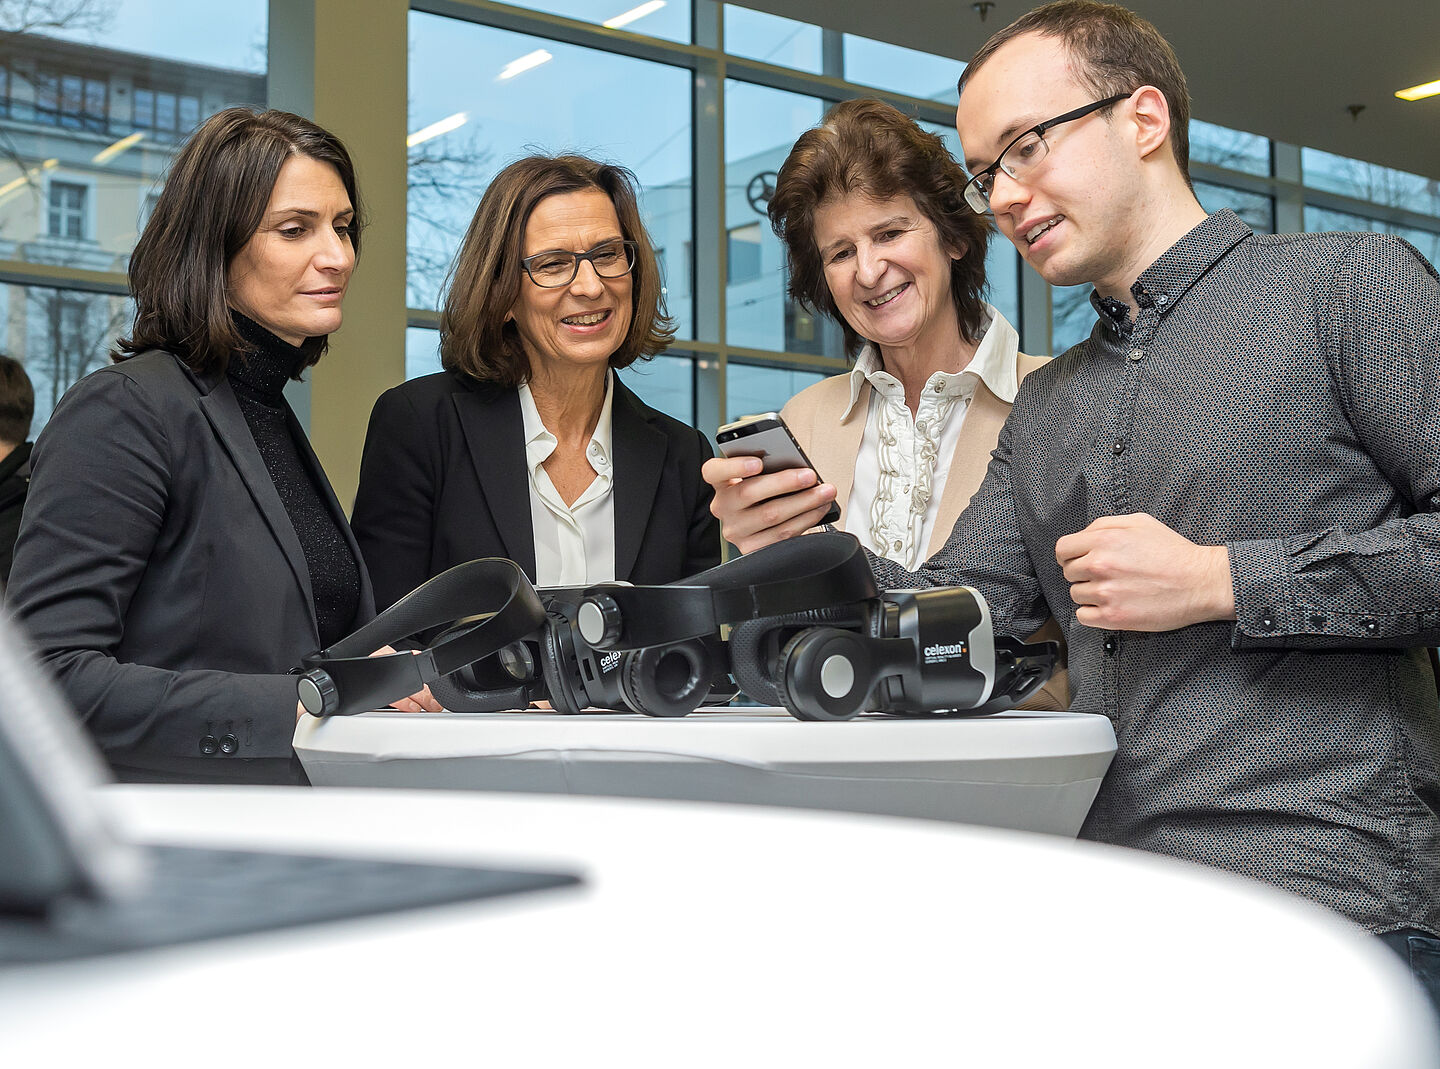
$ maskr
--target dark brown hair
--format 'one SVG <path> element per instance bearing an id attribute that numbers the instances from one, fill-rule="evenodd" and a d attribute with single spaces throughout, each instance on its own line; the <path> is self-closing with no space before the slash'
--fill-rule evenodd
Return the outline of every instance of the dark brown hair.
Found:
<path id="1" fill-rule="evenodd" d="M 233 107 L 216 112 L 195 131 L 173 162 L 153 212 L 130 258 L 129 279 L 136 310 L 131 336 L 118 340 L 117 360 L 154 348 L 172 352 L 198 373 L 223 373 L 233 352 L 246 346 L 233 324 L 227 300 L 229 264 L 259 228 L 281 167 L 292 157 L 307 157 L 335 167 L 355 212 L 350 235 L 358 257 L 362 224 L 360 203 L 353 164 L 341 140 L 305 118 L 283 111 Z M 306 339 L 307 367 L 317 362 L 328 346 L 327 337 Z"/>
<path id="2" fill-rule="evenodd" d="M 0 353 L 0 443 L 18 445 L 28 440 L 34 412 L 34 393 L 32 384 L 22 364 L 13 358 Z"/>
<path id="3" fill-rule="evenodd" d="M 484 193 L 450 272 L 440 325 L 442 365 L 445 369 L 506 386 L 517 386 L 529 380 L 530 368 L 515 323 L 505 318 L 519 298 L 522 285 L 530 285 L 521 263 L 527 222 L 538 204 L 548 196 L 596 189 L 606 194 L 614 205 L 624 239 L 638 243 L 632 275 L 632 317 L 629 331 L 609 361 L 611 367 L 622 368 L 663 351 L 674 337 L 674 325 L 661 306 L 662 283 L 655 253 L 639 212 L 636 177 L 627 169 L 576 155 L 552 156 L 537 155 L 514 161 L 499 172 Z"/>
<path id="4" fill-rule="evenodd" d="M 1159 89 L 1167 100 L 1171 118 L 1170 141 L 1178 167 L 1193 190 L 1189 172 L 1189 137 L 1190 100 L 1186 80 L 1173 49 L 1152 23 L 1121 6 L 1084 0 L 1060 0 L 1032 10 L 991 37 L 976 53 L 958 81 L 961 94 L 972 75 L 1004 44 L 1026 33 L 1061 39 L 1072 61 L 1076 78 L 1099 99 L 1132 92 L 1146 85 Z"/>
<path id="5" fill-rule="evenodd" d="M 979 336 L 984 315 L 985 259 L 991 223 L 968 208 L 961 193 L 967 177 L 937 134 L 927 132 L 893 106 L 874 99 L 856 99 L 834 106 L 819 126 L 801 134 L 782 165 L 768 209 L 772 227 L 787 247 L 790 295 L 810 309 L 822 312 L 842 325 L 848 354 L 855 356 L 865 342 L 842 316 L 824 278 L 824 268 L 814 235 L 814 211 L 828 198 L 856 192 L 880 200 L 907 195 L 936 229 L 943 248 L 965 250 L 951 262 L 951 292 L 962 333 L 971 340 Z"/>

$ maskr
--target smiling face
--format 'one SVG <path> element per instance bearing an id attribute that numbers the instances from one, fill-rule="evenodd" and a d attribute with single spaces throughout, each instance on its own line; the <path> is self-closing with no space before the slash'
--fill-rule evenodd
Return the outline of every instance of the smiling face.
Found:
<path id="1" fill-rule="evenodd" d="M 908 195 L 878 201 L 857 191 L 824 200 L 814 211 L 813 230 L 827 285 L 839 311 L 855 332 L 878 345 L 882 351 L 916 348 L 929 337 L 958 337 L 958 322 L 951 289 L 951 261 L 964 251 L 949 252 L 943 247 L 937 230 Z"/>
<path id="2" fill-rule="evenodd" d="M 575 280 L 564 286 L 543 289 L 526 276 L 521 279 L 519 295 L 507 318 L 515 324 L 534 377 L 568 368 L 606 366 L 627 335 L 631 324 L 633 275 L 602 279 L 589 261 L 581 261 Z M 608 195 L 597 188 L 547 196 L 534 207 L 526 226 L 522 255 L 525 259 L 546 251 L 585 252 L 603 244 L 624 239 L 616 211 Z"/>
<path id="3" fill-rule="evenodd" d="M 298 156 L 287 159 L 277 177 L 259 227 L 228 265 L 228 304 L 293 346 L 308 338 L 327 335 L 341 326 L 341 304 L 356 260 L 351 231 L 355 212 L 336 168 L 308 157 Z"/>
<path id="4" fill-rule="evenodd" d="M 1044 136 L 1051 150 L 1021 182 L 997 172 L 989 203 L 998 227 L 1045 280 L 1053 285 L 1098 284 L 1104 293 L 1106 281 L 1133 277 L 1134 249 L 1144 243 L 1145 194 L 1140 175 L 1140 156 L 1126 149 L 1123 100 L 1108 120 L 1104 110 L 1054 128 Z M 956 126 L 965 150 L 966 169 L 972 174 L 986 167 L 1023 131 L 1091 102 L 1096 97 L 1073 76 L 1070 59 L 1061 39 L 1031 33 L 1020 35 L 999 48 L 967 81 L 958 106 Z"/>

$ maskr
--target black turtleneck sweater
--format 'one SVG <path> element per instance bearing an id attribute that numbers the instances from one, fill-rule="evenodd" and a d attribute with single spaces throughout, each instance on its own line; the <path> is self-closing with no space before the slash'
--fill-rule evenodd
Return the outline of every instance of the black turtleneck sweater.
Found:
<path id="1" fill-rule="evenodd" d="M 286 343 L 246 317 L 234 313 L 235 325 L 250 348 L 232 355 L 227 375 L 249 428 L 302 547 L 310 576 L 321 645 L 326 648 L 351 632 L 359 608 L 359 567 L 340 526 L 341 521 L 327 506 L 325 498 L 304 461 L 288 418 L 290 409 L 282 394 L 285 385 L 307 358 L 303 350 Z"/>

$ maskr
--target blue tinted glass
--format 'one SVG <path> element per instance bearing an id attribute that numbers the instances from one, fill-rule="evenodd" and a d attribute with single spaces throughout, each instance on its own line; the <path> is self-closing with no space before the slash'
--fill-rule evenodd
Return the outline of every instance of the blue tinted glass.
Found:
<path id="1" fill-rule="evenodd" d="M 1266 138 L 1198 120 L 1192 120 L 1189 127 L 1190 149 L 1190 160 L 1267 177 L 1271 172 L 1270 141 Z"/>
<path id="2" fill-rule="evenodd" d="M 407 302 L 414 307 L 436 308 L 442 283 L 485 187 L 504 165 L 531 153 L 574 152 L 627 166 L 640 180 L 643 218 L 665 265 L 666 301 L 681 338 L 693 335 L 693 309 L 685 253 L 691 241 L 692 169 L 690 75 L 681 69 L 413 11 L 410 16 L 410 132 L 407 237 Z"/>
<path id="3" fill-rule="evenodd" d="M 118 337 L 130 334 L 135 309 L 129 298 L 65 289 L 14 284 L 0 286 L 0 310 L 9 310 L 1 322 L 8 322 L 11 331 L 24 340 L 23 347 L 9 352 L 24 365 L 33 389 L 35 404 L 30 439 L 34 439 L 46 423 L 56 403 L 76 380 L 111 363 L 110 354 Z"/>
<path id="4" fill-rule="evenodd" d="M 1273 233 L 1275 228 L 1273 199 L 1269 196 L 1197 181 L 1194 184 L 1197 197 L 1207 212 L 1212 212 L 1225 208 L 1232 208 L 1256 233 Z"/>
<path id="5" fill-rule="evenodd" d="M 690 0 L 507 0 L 517 6 L 635 33 L 685 43 L 691 42 Z"/>
<path id="6" fill-rule="evenodd" d="M 694 361 L 687 355 L 667 353 L 646 361 L 639 361 L 619 372 L 622 381 L 648 405 L 688 425 L 694 425 Z"/>
<path id="7" fill-rule="evenodd" d="M 1427 214 L 1440 215 L 1440 181 L 1433 179 L 1312 149 L 1305 148 L 1301 154 L 1303 179 L 1306 186 L 1343 194 L 1385 206 L 1400 207 Z"/>
<path id="8" fill-rule="evenodd" d="M 1306 231 L 1367 231 L 1396 234 L 1408 241 L 1434 265 L 1440 258 L 1440 219 L 1435 231 L 1397 225 L 1350 213 L 1307 205 L 1304 211 L 1304 223 Z"/>
<path id="9" fill-rule="evenodd" d="M 782 17 L 726 4 L 724 10 L 724 31 L 725 51 L 730 54 L 812 73 L 822 73 L 822 32 L 819 27 Z"/>
<path id="10" fill-rule="evenodd" d="M 1094 287 L 1089 284 L 1071 287 L 1052 287 L 1052 355 L 1059 355 L 1074 345 L 1088 338 L 1097 319 L 1097 315 L 1089 299 Z"/>
<path id="11" fill-rule="evenodd" d="M 917 97 L 940 101 L 953 105 L 958 103 L 957 81 L 965 65 L 953 59 L 852 35 L 846 33 L 843 38 L 844 79 L 848 81 Z"/>
<path id="12" fill-rule="evenodd" d="M 439 331 L 435 329 L 410 327 L 406 331 L 405 339 L 406 380 L 434 373 L 442 370 L 439 348 Z"/>
<path id="13" fill-rule="evenodd" d="M 825 373 L 781 369 L 740 363 L 732 359 L 727 366 L 726 422 L 734 421 L 742 416 L 769 411 L 779 411 L 792 396 L 808 386 L 826 377 Z"/>
<path id="14" fill-rule="evenodd" d="M 733 346 L 780 351 L 840 354 L 838 331 L 830 330 L 788 299 L 784 248 L 770 228 L 766 208 L 776 174 L 797 136 L 820 121 L 824 105 L 818 99 L 730 80 L 726 82 L 726 234 L 746 237 L 743 275 L 732 274 L 726 289 L 728 343 Z"/>

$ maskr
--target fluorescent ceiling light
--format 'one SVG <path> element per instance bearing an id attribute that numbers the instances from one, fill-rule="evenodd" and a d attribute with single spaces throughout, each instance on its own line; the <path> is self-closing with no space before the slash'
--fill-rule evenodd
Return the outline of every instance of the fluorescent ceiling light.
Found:
<path id="1" fill-rule="evenodd" d="M 1409 88 L 1396 91 L 1394 95 L 1399 98 L 1409 101 L 1415 101 L 1433 96 L 1440 95 L 1440 80 L 1430 82 Z"/>
<path id="2" fill-rule="evenodd" d="M 408 135 L 406 140 L 407 148 L 412 148 L 421 143 L 457 129 L 468 121 L 468 113 L 460 112 L 447 117 L 420 129 Z"/>
<path id="3" fill-rule="evenodd" d="M 666 6 L 666 0 L 649 0 L 632 9 L 605 21 L 602 25 L 607 28 L 617 29 L 632 23 L 657 11 Z"/>
<path id="4" fill-rule="evenodd" d="M 15 193 L 31 182 L 43 172 L 50 170 L 58 166 L 58 158 L 51 158 L 23 173 L 18 177 L 0 187 L 0 201 L 7 200 Z"/>
<path id="5" fill-rule="evenodd" d="M 92 163 L 99 165 L 105 164 L 114 158 L 132 147 L 145 137 L 145 132 L 138 131 L 118 140 L 95 155 L 92 159 Z"/>
<path id="6" fill-rule="evenodd" d="M 539 66 L 551 60 L 554 56 L 546 50 L 540 49 L 512 61 L 503 68 L 497 80 L 506 80 Z"/>

